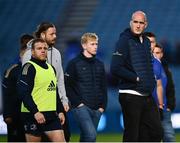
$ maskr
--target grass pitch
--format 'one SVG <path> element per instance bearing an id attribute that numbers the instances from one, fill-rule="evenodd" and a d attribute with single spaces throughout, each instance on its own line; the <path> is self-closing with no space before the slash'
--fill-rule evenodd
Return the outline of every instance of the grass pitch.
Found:
<path id="1" fill-rule="evenodd" d="M 122 142 L 122 135 L 121 133 L 117 134 L 119 133 L 105 133 L 103 134 L 98 134 L 97 138 L 97 142 Z M 71 142 L 79 142 L 79 134 L 72 134 L 71 138 Z M 5 134 L 4 136 L 0 136 L 0 142 L 7 142 L 7 138 Z M 176 142 L 180 142 L 180 133 L 176 133 Z"/>

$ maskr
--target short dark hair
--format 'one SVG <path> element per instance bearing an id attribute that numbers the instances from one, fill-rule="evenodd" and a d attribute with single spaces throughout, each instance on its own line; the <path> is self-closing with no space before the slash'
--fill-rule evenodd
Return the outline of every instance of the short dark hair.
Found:
<path id="1" fill-rule="evenodd" d="M 38 38 L 34 39 L 33 38 L 32 45 L 32 49 L 34 49 L 35 44 L 39 42 L 43 43 L 47 43 L 42 39 Z"/>
<path id="2" fill-rule="evenodd" d="M 35 38 L 31 35 L 29 34 L 23 34 L 22 36 L 21 34 L 20 41 L 20 50 L 25 50 L 27 47 L 27 43 L 31 40 Z"/>
<path id="3" fill-rule="evenodd" d="M 49 22 L 42 22 L 39 26 L 38 24 L 36 31 L 34 33 L 36 38 L 40 38 L 41 33 L 44 32 L 51 27 L 55 27 L 55 25 Z"/>
<path id="4" fill-rule="evenodd" d="M 144 35 L 148 37 L 156 37 L 154 33 L 150 32 L 144 32 Z"/>
<path id="5" fill-rule="evenodd" d="M 159 47 L 157 48 L 161 49 L 162 52 L 164 52 L 164 49 L 162 45 L 157 43 L 155 46 L 155 47 Z"/>

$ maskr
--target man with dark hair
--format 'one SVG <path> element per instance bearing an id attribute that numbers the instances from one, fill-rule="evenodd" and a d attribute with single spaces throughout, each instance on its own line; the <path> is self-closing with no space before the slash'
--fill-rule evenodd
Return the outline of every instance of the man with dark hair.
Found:
<path id="1" fill-rule="evenodd" d="M 20 118 L 20 113 L 21 101 L 18 95 L 16 85 L 18 78 L 19 73 L 20 75 L 21 66 L 22 68 L 21 59 L 27 47 L 28 46 L 26 44 L 34 37 L 28 34 L 25 34 L 21 36 L 20 41 L 20 50 L 18 58 L 18 61 L 9 67 L 5 72 L 3 82 L 3 90 L 4 104 L 3 102 L 4 108 L 3 115 L 5 123 L 7 124 L 8 138 L 8 142 L 20 142 L 20 141 L 24 142 L 25 140 L 24 132 L 22 124 Z"/>
<path id="2" fill-rule="evenodd" d="M 46 62 L 47 56 L 48 47 L 46 43 L 43 39 L 34 39 L 32 43 L 32 56 L 31 60 L 26 63 L 23 67 L 17 84 L 18 88 L 18 92 L 23 102 L 21 108 L 21 112 L 24 125 L 25 133 L 26 138 L 27 142 L 41 142 L 41 136 L 44 132 L 52 142 L 65 142 L 64 135 L 61 125 L 65 121 L 63 113 L 63 106 L 61 106 L 60 99 L 57 90 L 57 81 L 56 77 L 55 70 L 51 65 Z"/>
<path id="3" fill-rule="evenodd" d="M 165 71 L 167 78 L 168 82 L 167 80 L 166 94 L 167 100 L 167 105 L 168 107 L 172 112 L 175 108 L 176 104 L 175 91 L 174 82 L 172 76 L 172 74 L 169 68 L 168 63 L 165 59 L 164 54 L 164 50 L 159 44 L 158 47 L 161 52 L 162 53 L 158 53 L 161 55 L 161 58 L 159 58 L 161 61 L 161 63 Z M 145 32 L 144 35 L 147 36 L 151 43 L 151 49 L 153 53 L 153 49 L 155 48 L 155 45 L 157 48 L 156 41 L 156 37 L 154 33 L 150 32 Z"/>
<path id="4" fill-rule="evenodd" d="M 68 101 L 68 97 L 67 99 L 64 83 L 64 74 L 62 66 L 61 55 L 59 51 L 54 47 L 56 40 L 56 28 L 54 24 L 47 22 L 42 22 L 37 28 L 37 29 L 34 34 L 35 34 L 35 37 L 43 39 L 48 45 L 47 58 L 47 62 L 52 65 L 55 69 L 56 71 L 57 81 L 58 91 L 61 101 L 63 104 L 65 112 L 64 112 L 66 120 L 65 119 L 65 123 L 63 126 L 64 131 L 66 140 L 68 142 L 70 139 L 70 132 L 68 124 L 68 120 L 66 115 L 66 111 L 67 113 L 69 109 Z M 28 49 L 25 54 L 24 54 L 22 63 L 25 64 L 31 57 L 31 49 Z"/>
<path id="5" fill-rule="evenodd" d="M 37 29 L 34 34 L 36 38 L 40 38 L 44 40 L 48 45 L 47 62 L 55 67 L 57 74 L 58 86 L 58 90 L 60 97 L 61 100 L 63 104 L 65 111 L 67 111 L 69 110 L 68 99 L 66 95 L 64 84 L 64 76 L 62 67 L 61 56 L 59 51 L 55 48 L 54 47 L 56 40 L 56 28 L 52 23 L 44 22 L 37 27 Z M 30 49 L 26 51 L 23 57 L 23 64 L 25 64 L 31 57 L 31 49 Z"/>
<path id="6" fill-rule="evenodd" d="M 146 14 L 142 11 L 135 11 L 132 15 L 130 22 L 130 28 L 126 29 L 123 33 L 121 33 L 118 41 L 116 45 L 116 48 L 113 54 L 111 65 L 111 70 L 112 74 L 118 78 L 119 82 L 119 101 L 121 105 L 122 109 L 123 116 L 124 122 L 124 128 L 123 141 L 126 142 L 135 141 L 133 142 L 145 141 L 143 142 L 161 141 L 163 132 L 162 129 L 158 109 L 154 100 L 152 96 L 152 92 L 155 86 L 155 81 L 152 64 L 152 59 L 150 49 L 150 43 L 148 39 L 142 34 L 147 26 L 147 19 Z"/>
<path id="7" fill-rule="evenodd" d="M 21 45 L 21 49 L 25 49 L 28 48 L 28 43 L 30 42 L 35 38 L 31 35 L 27 34 L 23 34 L 21 37 L 20 42 L 22 46 Z"/>
<path id="8" fill-rule="evenodd" d="M 162 81 L 161 77 L 162 79 L 161 73 L 162 69 L 162 65 L 160 61 L 154 56 L 153 57 L 153 69 L 156 82 L 156 84 L 155 88 L 153 92 L 153 96 L 158 102 L 158 106 L 161 120 L 163 119 L 163 115 L 162 111 L 163 107 L 163 91 L 164 93 L 163 88 Z M 153 51 L 157 43 L 156 42 L 156 37 L 154 33 L 150 32 L 145 32 L 143 35 L 147 37 L 149 39 L 150 43 L 151 52 L 153 53 Z"/>
<path id="9" fill-rule="evenodd" d="M 151 47 L 151 51 L 152 51 L 156 44 L 156 37 L 154 33 L 150 32 L 144 32 L 144 34 L 143 35 L 148 37 L 148 38 L 150 41 Z"/>
<path id="10" fill-rule="evenodd" d="M 166 142 L 175 142 L 175 134 L 174 130 L 172 126 L 171 117 L 171 111 L 173 111 L 175 107 L 175 91 L 173 82 L 172 75 L 167 65 L 163 65 L 163 63 L 161 62 L 163 55 L 163 48 L 159 45 L 157 43 L 155 47 L 154 47 L 152 52 L 155 58 L 156 57 L 158 59 L 161 64 L 161 71 L 160 69 L 159 74 L 161 77 L 162 84 L 163 90 L 163 103 L 160 108 L 160 105 L 157 98 L 157 94 L 155 93 L 154 92 L 154 96 L 156 100 L 156 102 L 160 109 L 162 116 L 162 121 L 161 119 L 162 126 L 164 130 L 163 141 Z"/>

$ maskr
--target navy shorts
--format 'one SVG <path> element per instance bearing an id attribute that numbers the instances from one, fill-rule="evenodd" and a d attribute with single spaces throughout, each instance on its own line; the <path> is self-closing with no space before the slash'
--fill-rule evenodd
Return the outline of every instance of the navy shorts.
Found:
<path id="1" fill-rule="evenodd" d="M 46 118 L 46 117 L 45 115 L 46 121 L 44 124 L 38 124 L 34 117 L 33 118 L 32 114 L 28 113 L 22 113 L 22 118 L 23 120 L 25 133 L 34 135 L 35 136 L 41 136 L 44 132 L 49 131 L 58 130 L 62 130 L 62 126 L 61 125 L 60 120 L 57 115 L 52 116 L 52 118 Z"/>

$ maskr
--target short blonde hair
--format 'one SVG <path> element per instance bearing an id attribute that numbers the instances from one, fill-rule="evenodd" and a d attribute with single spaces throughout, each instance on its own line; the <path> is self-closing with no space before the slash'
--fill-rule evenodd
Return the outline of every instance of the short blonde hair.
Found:
<path id="1" fill-rule="evenodd" d="M 81 44 L 83 44 L 88 43 L 86 42 L 90 39 L 91 40 L 98 40 L 98 35 L 97 37 L 96 33 L 84 33 L 81 38 Z"/>

